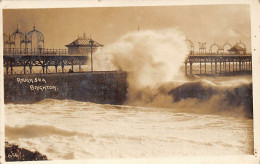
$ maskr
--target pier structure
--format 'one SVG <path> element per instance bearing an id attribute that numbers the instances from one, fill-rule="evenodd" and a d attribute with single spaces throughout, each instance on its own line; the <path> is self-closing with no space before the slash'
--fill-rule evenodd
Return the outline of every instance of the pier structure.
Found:
<path id="1" fill-rule="evenodd" d="M 3 55 L 5 71 L 5 75 L 22 74 L 34 74 L 33 69 L 35 67 L 40 68 L 40 72 L 36 73 L 44 73 L 42 74 L 51 73 L 49 69 L 55 70 L 51 72 L 55 73 L 61 72 L 62 73 L 66 72 L 65 66 L 70 66 L 70 72 L 75 72 L 74 68 L 78 65 L 78 72 L 82 72 L 81 66 L 86 64 L 90 55 L 91 57 L 91 71 L 93 71 L 93 67 L 92 54 L 98 47 L 102 47 L 103 45 L 98 43 L 90 38 L 87 38 L 84 32 L 83 37 L 79 37 L 75 41 L 65 46 L 69 49 L 49 49 L 44 47 L 44 35 L 40 31 L 36 30 L 34 25 L 33 30 L 27 33 L 23 33 L 19 30 L 17 25 L 17 28 L 15 32 L 9 35 L 4 34 L 4 46 Z M 19 68 L 18 72 L 14 72 L 14 68 Z"/>
<path id="2" fill-rule="evenodd" d="M 187 43 L 189 43 L 190 47 L 190 51 L 189 55 L 185 58 L 185 74 L 188 75 L 214 76 L 220 76 L 240 74 L 248 73 L 252 73 L 252 57 L 251 53 L 246 53 L 246 45 L 243 43 L 241 41 L 233 45 L 227 42 L 222 46 L 214 43 L 210 46 L 209 51 L 206 51 L 206 43 L 199 42 L 199 51 L 197 52 L 194 51 L 194 45 L 192 41 L 186 39 Z M 214 47 L 215 51 L 212 51 Z M 228 49 L 225 51 L 223 50 Z"/>

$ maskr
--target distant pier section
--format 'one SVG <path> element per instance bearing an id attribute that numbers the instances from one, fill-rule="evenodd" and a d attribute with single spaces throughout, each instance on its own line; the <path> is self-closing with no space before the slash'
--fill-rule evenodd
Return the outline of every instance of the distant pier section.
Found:
<path id="1" fill-rule="evenodd" d="M 82 37 L 79 37 L 68 45 L 64 45 L 69 49 L 51 49 L 45 48 L 44 44 L 45 42 L 43 34 L 34 27 L 33 26 L 33 30 L 27 33 L 24 33 L 19 30 L 17 25 L 16 31 L 9 35 L 4 34 L 4 49 L 3 54 L 5 71 L 5 75 L 22 74 L 35 74 L 39 73 L 43 74 L 50 73 L 78 72 L 83 72 L 81 66 L 86 64 L 88 58 L 91 58 L 91 71 L 93 71 L 93 64 L 92 55 L 94 51 L 103 45 L 87 37 L 85 32 Z M 69 66 L 69 71 L 64 69 Z M 75 67 L 78 67 L 77 71 L 76 72 Z M 14 68 L 19 68 L 15 70 Z"/>
<path id="2" fill-rule="evenodd" d="M 252 74 L 252 54 L 247 52 L 246 45 L 243 43 L 241 41 L 233 45 L 227 42 L 222 46 L 215 43 L 210 46 L 209 51 L 206 50 L 206 43 L 199 42 L 199 51 L 195 52 L 194 49 L 194 45 L 192 41 L 186 39 L 190 46 L 190 52 L 185 61 L 185 74 L 188 75 L 214 76 L 236 75 L 237 74 Z"/>

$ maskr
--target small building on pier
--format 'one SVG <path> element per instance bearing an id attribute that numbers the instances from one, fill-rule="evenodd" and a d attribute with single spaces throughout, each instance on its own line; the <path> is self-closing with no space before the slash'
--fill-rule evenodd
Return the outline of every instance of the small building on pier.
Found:
<path id="1" fill-rule="evenodd" d="M 68 54 L 71 55 L 83 55 L 87 56 L 89 55 L 91 51 L 91 46 L 93 50 L 93 52 L 99 48 L 103 46 L 103 45 L 91 39 L 91 37 L 87 37 L 85 32 L 84 31 L 83 37 L 77 37 L 79 38 L 75 40 L 69 44 L 64 46 L 68 47 Z"/>
<path id="2" fill-rule="evenodd" d="M 236 45 L 227 50 L 230 54 L 234 54 L 241 55 L 246 54 L 246 48 L 241 47 L 239 44 L 236 44 Z"/>

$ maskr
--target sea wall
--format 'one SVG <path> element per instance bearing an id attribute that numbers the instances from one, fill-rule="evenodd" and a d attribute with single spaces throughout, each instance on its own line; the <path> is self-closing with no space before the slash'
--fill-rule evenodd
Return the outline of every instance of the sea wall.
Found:
<path id="1" fill-rule="evenodd" d="M 32 103 L 40 101 L 44 99 L 67 99 L 81 101 L 86 101 L 98 103 L 121 104 L 125 101 L 127 92 L 127 84 L 126 80 L 127 74 L 124 72 L 113 71 L 109 72 L 96 72 L 74 73 L 69 73 L 61 74 L 63 73 L 51 74 L 37 74 L 15 75 L 4 76 L 4 95 L 5 103 Z"/>

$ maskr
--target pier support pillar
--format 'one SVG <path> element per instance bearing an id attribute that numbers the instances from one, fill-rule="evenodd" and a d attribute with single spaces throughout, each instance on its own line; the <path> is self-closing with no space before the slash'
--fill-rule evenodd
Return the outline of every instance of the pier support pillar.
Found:
<path id="1" fill-rule="evenodd" d="M 220 76 L 222 74 L 221 67 L 221 60 L 220 63 Z"/>
<path id="2" fill-rule="evenodd" d="M 252 61 L 250 61 L 250 70 L 252 73 Z"/>
<path id="3" fill-rule="evenodd" d="M 190 62 L 190 75 L 194 74 L 192 72 L 192 62 Z"/>
<path id="4" fill-rule="evenodd" d="M 201 60 L 200 62 L 200 76 L 201 74 Z"/>
<path id="5" fill-rule="evenodd" d="M 11 64 L 11 75 L 13 75 L 13 66 Z"/>
<path id="6" fill-rule="evenodd" d="M 239 71 L 241 71 L 241 61 L 239 61 Z"/>
<path id="7" fill-rule="evenodd" d="M 55 67 L 55 71 L 57 74 L 58 70 L 57 69 L 58 65 L 56 63 Z"/>
<path id="8" fill-rule="evenodd" d="M 212 63 L 212 58 L 211 60 L 211 73 L 213 76 L 213 72 Z"/>
<path id="9" fill-rule="evenodd" d="M 185 62 L 185 75 L 187 75 L 187 62 Z"/>
<path id="10" fill-rule="evenodd" d="M 233 74 L 235 71 L 235 62 L 233 60 Z"/>
<path id="11" fill-rule="evenodd" d="M 32 74 L 32 65 L 30 63 L 29 67 L 30 71 L 30 74 Z"/>
<path id="12" fill-rule="evenodd" d="M 252 71 L 252 59 L 250 63 L 251 63 L 250 65 L 250 69 L 252 73 Z"/>
<path id="13" fill-rule="evenodd" d="M 43 64 L 42 69 L 44 75 L 45 72 L 45 66 Z"/>
<path id="14" fill-rule="evenodd" d="M 205 62 L 205 76 L 206 74 L 206 60 Z"/>
<path id="15" fill-rule="evenodd" d="M 22 66 L 24 67 L 23 71 L 25 75 L 26 73 L 26 65 Z"/>
<path id="16" fill-rule="evenodd" d="M 46 75 L 48 72 L 48 65 L 46 65 Z"/>
<path id="17" fill-rule="evenodd" d="M 215 75 L 217 75 L 217 61 L 215 61 Z"/>
<path id="18" fill-rule="evenodd" d="M 229 74 L 230 72 L 230 60 L 229 62 Z"/>
<path id="19" fill-rule="evenodd" d="M 81 72 L 81 65 L 79 65 L 79 72 Z M 186 64 L 187 64 L 187 63 L 186 62 Z"/>
<path id="20" fill-rule="evenodd" d="M 62 66 L 61 64 L 62 69 L 62 73 L 64 73 L 64 62 L 62 60 Z"/>

